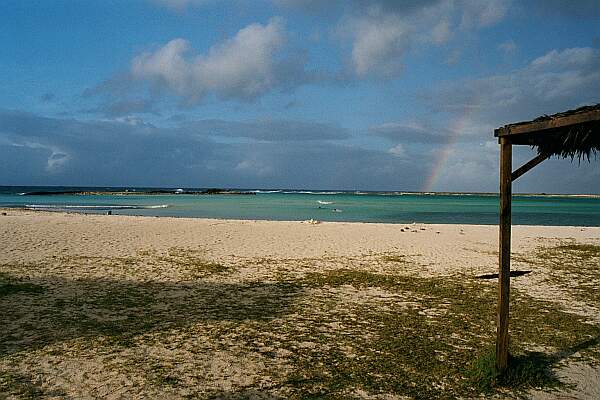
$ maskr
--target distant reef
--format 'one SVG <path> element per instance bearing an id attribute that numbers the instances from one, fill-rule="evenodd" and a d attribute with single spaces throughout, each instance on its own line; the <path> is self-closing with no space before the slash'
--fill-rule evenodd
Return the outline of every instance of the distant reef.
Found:
<path id="1" fill-rule="evenodd" d="M 181 189 L 169 190 L 133 191 L 135 190 L 127 191 L 34 191 L 25 193 L 22 195 L 37 196 L 68 195 L 171 195 L 175 194 L 188 195 L 255 195 L 255 192 L 220 189 L 213 188 L 199 191 L 189 191 Z"/>

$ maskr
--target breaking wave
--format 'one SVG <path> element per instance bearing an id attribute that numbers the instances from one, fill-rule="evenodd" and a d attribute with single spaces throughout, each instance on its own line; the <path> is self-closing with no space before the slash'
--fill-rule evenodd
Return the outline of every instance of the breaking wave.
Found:
<path id="1" fill-rule="evenodd" d="M 45 204 L 27 204 L 23 208 L 34 210 L 54 210 L 95 211 L 123 210 L 132 209 L 157 209 L 170 207 L 167 204 L 161 205 L 139 206 L 141 205 L 67 205 Z"/>

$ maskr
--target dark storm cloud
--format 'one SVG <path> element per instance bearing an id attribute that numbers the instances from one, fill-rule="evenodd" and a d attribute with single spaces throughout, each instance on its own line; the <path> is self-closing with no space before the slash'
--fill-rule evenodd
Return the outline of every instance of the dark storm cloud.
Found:
<path id="1" fill-rule="evenodd" d="M 101 104 L 95 107 L 84 110 L 82 111 L 86 113 L 98 114 L 107 117 L 112 118 L 132 115 L 135 114 L 147 114 L 160 115 L 156 102 L 152 99 L 138 98 L 132 98 L 130 99 L 126 99 L 110 101 Z"/>
<path id="2" fill-rule="evenodd" d="M 411 143 L 434 144 L 443 144 L 447 142 L 450 134 L 447 130 L 436 129 L 426 124 L 421 124 L 387 123 L 369 128 L 369 134 L 380 136 L 396 143 Z"/>
<path id="3" fill-rule="evenodd" d="M 218 120 L 203 120 L 188 122 L 182 125 L 181 129 L 201 135 L 205 136 L 249 138 L 264 141 L 285 141 L 290 142 L 310 140 L 334 140 L 345 139 L 349 137 L 349 133 L 344 129 L 336 125 L 322 123 L 301 121 L 269 120 L 241 122 Z"/>
<path id="4" fill-rule="evenodd" d="M 162 128 L 133 119 L 118 121 L 85 121 L 42 117 L 26 112 L 2 110 L 0 114 L 0 157 L 2 164 L 0 179 L 4 184 L 146 185 L 173 186 L 287 187 L 381 189 L 400 188 L 417 189 L 425 171 L 405 158 L 399 158 L 384 151 L 369 150 L 346 145 L 330 139 L 345 137 L 344 131 L 334 127 L 331 134 L 319 133 L 323 140 L 317 140 L 314 131 L 327 129 L 327 125 L 277 122 L 272 125 L 230 123 L 233 128 L 245 127 L 251 132 L 245 136 L 250 142 L 220 143 L 201 133 L 197 127 Z M 273 137 L 265 129 L 275 127 L 280 130 L 290 129 Z M 227 122 L 218 121 L 221 137 L 225 134 Z M 314 135 L 310 142 L 300 140 Z"/>

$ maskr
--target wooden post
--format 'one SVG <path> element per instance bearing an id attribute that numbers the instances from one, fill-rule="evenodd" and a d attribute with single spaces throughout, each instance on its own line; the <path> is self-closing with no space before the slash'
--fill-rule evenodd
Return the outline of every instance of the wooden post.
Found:
<path id="1" fill-rule="evenodd" d="M 512 145 L 507 137 L 500 137 L 500 207 L 499 230 L 499 283 L 497 328 L 496 353 L 496 368 L 501 373 L 505 371 L 508 365 L 508 354 L 509 336 L 508 332 L 509 312 L 510 265 L 511 233 L 511 210 L 512 182 L 511 176 L 512 168 Z"/>

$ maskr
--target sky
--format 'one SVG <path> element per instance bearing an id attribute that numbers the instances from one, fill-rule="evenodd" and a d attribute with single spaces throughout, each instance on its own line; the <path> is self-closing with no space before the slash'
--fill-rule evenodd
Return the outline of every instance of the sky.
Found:
<path id="1" fill-rule="evenodd" d="M 302 189 L 498 192 L 498 146 L 492 131 L 503 125 L 600 102 L 600 1 L 594 0 L 338 0 L 2 0 L 0 8 L 0 185 L 148 186 L 175 187 L 293 188 Z M 515 182 L 514 192 L 600 193 L 600 158 L 588 161 L 550 159 Z M 534 150 L 518 145 L 513 156 L 515 168 L 535 155 Z"/>

